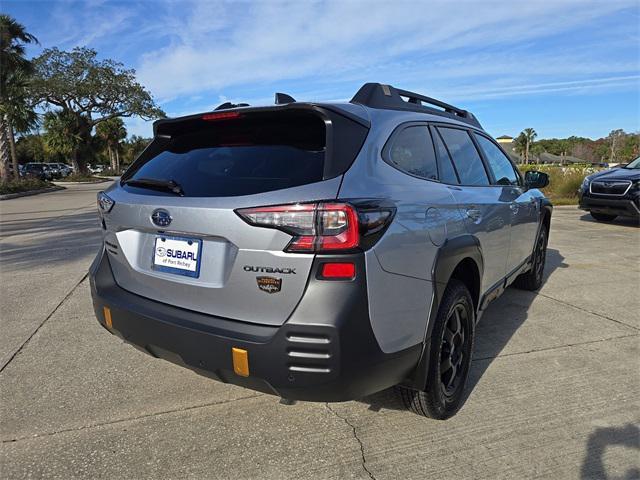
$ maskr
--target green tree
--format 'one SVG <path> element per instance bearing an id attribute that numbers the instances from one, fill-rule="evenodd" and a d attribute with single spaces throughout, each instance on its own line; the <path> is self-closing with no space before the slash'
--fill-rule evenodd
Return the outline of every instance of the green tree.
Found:
<path id="1" fill-rule="evenodd" d="M 164 118 L 164 112 L 158 108 L 149 92 L 136 81 L 134 70 L 124 68 L 123 64 L 110 60 L 98 60 L 96 50 L 84 48 L 74 48 L 71 52 L 62 51 L 55 48 L 47 49 L 34 60 L 35 71 L 31 87 L 31 91 L 36 103 L 46 108 L 56 108 L 61 110 L 66 117 L 75 117 L 75 122 L 69 122 L 77 128 L 72 133 L 78 140 L 71 152 L 72 161 L 78 172 L 86 172 L 86 164 L 91 152 L 92 130 L 101 123 L 113 118 L 138 116 L 144 119 Z"/>
<path id="2" fill-rule="evenodd" d="M 129 165 L 136 159 L 149 144 L 153 140 L 149 138 L 145 138 L 135 135 L 133 135 L 123 143 L 123 164 Z"/>
<path id="3" fill-rule="evenodd" d="M 0 178 L 5 179 L 9 177 L 8 162 L 12 157 L 14 168 L 14 173 L 17 174 L 17 159 L 15 148 L 14 128 L 17 126 L 27 130 L 35 120 L 35 115 L 27 100 L 26 88 L 27 84 L 27 77 L 32 71 L 32 63 L 25 58 L 25 44 L 32 43 L 38 43 L 36 37 L 26 31 L 25 27 L 6 14 L 0 14 Z"/>
<path id="4" fill-rule="evenodd" d="M 38 117 L 28 95 L 28 86 L 29 78 L 27 73 L 17 71 L 5 88 L 8 101 L 4 102 L 0 102 L 0 115 L 5 119 L 7 126 L 7 135 L 10 148 L 11 158 L 15 172 L 17 171 L 18 163 L 16 152 L 16 146 L 15 133 L 23 134 L 28 132 L 38 125 Z"/>
<path id="5" fill-rule="evenodd" d="M 54 112 L 47 112 L 44 116 L 43 126 L 44 130 L 44 142 L 50 151 L 67 157 L 77 151 L 83 140 L 79 132 L 87 128 L 86 124 L 80 125 L 77 123 L 86 121 L 83 117 L 79 117 L 67 111 L 62 110 Z"/>
<path id="6" fill-rule="evenodd" d="M 631 133 L 626 135 L 620 150 L 620 161 L 623 162 L 628 163 L 636 158 L 640 155 L 640 134 L 636 133 Z"/>
<path id="7" fill-rule="evenodd" d="M 531 145 L 537 136 L 537 134 L 533 128 L 527 128 L 522 131 L 520 135 L 524 135 L 525 146 L 524 159 L 527 164 L 529 163 L 530 149 Z"/>
<path id="8" fill-rule="evenodd" d="M 522 131 L 514 140 L 514 149 L 520 156 L 522 163 L 526 163 L 524 161 L 526 153 L 526 142 L 527 144 L 526 137 Z"/>
<path id="9" fill-rule="evenodd" d="M 607 138 L 609 141 L 610 150 L 609 155 L 609 163 L 618 162 L 618 152 L 622 145 L 625 134 L 624 130 L 620 129 L 617 129 L 610 132 Z"/>
<path id="10" fill-rule="evenodd" d="M 19 138 L 16 143 L 16 153 L 20 164 L 31 162 L 41 162 L 52 161 L 47 154 L 42 136 L 37 134 L 27 134 L 29 135 L 24 135 Z"/>
<path id="11" fill-rule="evenodd" d="M 116 117 L 104 121 L 97 125 L 96 130 L 96 135 L 103 141 L 106 146 L 110 162 L 111 170 L 119 172 L 120 168 L 120 158 L 119 154 L 120 146 L 120 142 L 126 138 L 127 133 L 124 123 L 121 118 Z"/>

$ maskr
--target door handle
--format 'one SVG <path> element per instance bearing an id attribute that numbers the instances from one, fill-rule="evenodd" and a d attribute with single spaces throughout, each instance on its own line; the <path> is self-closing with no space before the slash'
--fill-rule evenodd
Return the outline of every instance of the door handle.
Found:
<path id="1" fill-rule="evenodd" d="M 478 209 L 471 207 L 470 207 L 466 209 L 466 213 L 467 217 L 473 221 L 475 223 L 479 223 L 482 217 L 482 212 Z"/>

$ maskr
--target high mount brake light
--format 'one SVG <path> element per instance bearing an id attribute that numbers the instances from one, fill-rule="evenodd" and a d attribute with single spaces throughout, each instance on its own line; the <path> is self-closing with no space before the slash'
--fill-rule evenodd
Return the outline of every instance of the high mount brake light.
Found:
<path id="1" fill-rule="evenodd" d="M 330 252 L 352 250 L 358 247 L 360 238 L 358 215 L 354 207 L 348 203 L 326 203 L 300 204 L 240 209 L 236 211 L 238 215 L 251 225 L 278 229 L 295 236 L 284 250 L 288 252 L 307 253 Z"/>
<path id="2" fill-rule="evenodd" d="M 222 112 L 216 113 L 206 114 L 202 116 L 202 120 L 209 121 L 213 121 L 229 119 L 236 119 L 242 116 L 239 112 Z"/>

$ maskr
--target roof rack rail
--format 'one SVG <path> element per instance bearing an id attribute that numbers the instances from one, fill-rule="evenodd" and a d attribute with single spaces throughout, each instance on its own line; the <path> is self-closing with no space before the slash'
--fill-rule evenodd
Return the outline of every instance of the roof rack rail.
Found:
<path id="1" fill-rule="evenodd" d="M 356 103 L 373 108 L 410 111 L 428 113 L 443 116 L 467 123 L 476 127 L 482 128 L 479 122 L 474 115 L 470 112 L 451 105 L 436 99 L 413 92 L 396 88 L 392 86 L 378 83 L 365 83 L 358 91 L 351 100 L 351 103 Z M 422 105 L 427 104 L 432 106 Z"/>

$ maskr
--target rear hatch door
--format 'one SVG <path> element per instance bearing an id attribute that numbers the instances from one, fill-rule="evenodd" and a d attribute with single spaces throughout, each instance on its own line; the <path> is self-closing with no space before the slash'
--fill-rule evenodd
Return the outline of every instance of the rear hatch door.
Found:
<path id="1" fill-rule="evenodd" d="M 116 202 L 111 211 L 103 216 L 107 230 L 105 243 L 116 282 L 128 291 L 157 301 L 216 316 L 262 324 L 279 325 L 285 322 L 303 295 L 314 255 L 283 252 L 292 237 L 280 230 L 251 226 L 236 214 L 235 209 L 269 205 L 279 205 L 336 198 L 343 172 L 355 158 L 368 132 L 366 126 L 333 112 L 310 106 L 306 108 L 281 108 L 210 114 L 178 120 L 162 121 L 155 128 L 156 138 L 123 177 L 117 187 L 106 193 Z M 351 135 L 349 142 L 342 139 L 347 134 Z"/>

